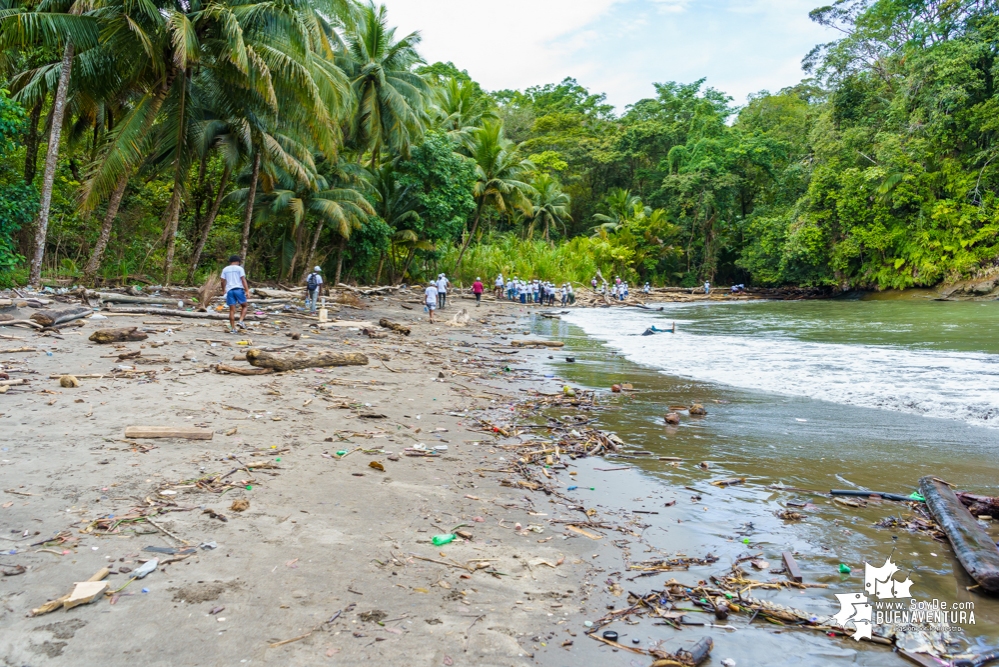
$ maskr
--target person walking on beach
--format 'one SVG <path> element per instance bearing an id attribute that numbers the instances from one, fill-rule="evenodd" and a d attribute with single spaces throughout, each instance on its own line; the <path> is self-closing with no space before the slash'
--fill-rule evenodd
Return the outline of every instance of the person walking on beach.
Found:
<path id="1" fill-rule="evenodd" d="M 504 279 L 502 273 L 499 273 L 496 279 L 494 284 L 495 290 L 495 296 L 497 300 L 501 300 L 503 296 L 504 284 Z"/>
<path id="2" fill-rule="evenodd" d="M 321 273 L 321 267 L 315 266 L 313 272 L 306 277 L 306 281 L 308 294 L 306 301 L 306 306 L 310 308 L 311 313 L 316 314 L 318 297 L 323 283 L 324 282 Z"/>
<path id="3" fill-rule="evenodd" d="M 644 285 L 642 292 L 647 295 L 650 294 L 651 290 L 650 283 L 647 281 Z"/>
<path id="4" fill-rule="evenodd" d="M 438 304 L 440 309 L 443 310 L 446 306 L 446 302 L 447 290 L 451 285 L 444 273 L 441 273 L 438 278 L 436 285 L 438 293 Z"/>
<path id="5" fill-rule="evenodd" d="M 704 293 L 709 295 L 710 293 L 710 283 L 709 281 L 705 281 L 704 286 Z"/>
<path id="6" fill-rule="evenodd" d="M 229 307 L 229 320 L 230 326 L 229 333 L 233 334 L 237 332 L 237 326 L 241 329 L 245 329 L 244 319 L 248 308 L 247 295 L 249 290 L 245 271 L 241 265 L 241 256 L 232 254 L 229 259 L 229 265 L 221 272 L 221 277 L 225 284 L 225 293 L 226 303 Z M 237 306 L 241 307 L 238 324 L 234 319 Z"/>
<path id="7" fill-rule="evenodd" d="M 597 291 L 597 287 L 598 283 L 597 278 L 598 277 L 594 276 L 591 281 L 592 290 Z"/>
<path id="8" fill-rule="evenodd" d="M 567 290 L 568 301 L 569 305 L 574 305 L 575 301 L 575 297 L 573 288 L 571 282 L 566 284 Z"/>
<path id="9" fill-rule="evenodd" d="M 425 290 L 425 307 L 429 314 L 429 319 L 430 323 L 434 323 L 434 311 L 437 309 L 439 301 L 438 300 L 439 296 L 437 284 L 433 282 L 430 282 Z"/>
<path id="10" fill-rule="evenodd" d="M 480 307 L 481 303 L 482 296 L 484 289 L 481 279 L 478 276 L 473 284 L 472 290 L 475 297 L 476 303 L 476 307 Z"/>

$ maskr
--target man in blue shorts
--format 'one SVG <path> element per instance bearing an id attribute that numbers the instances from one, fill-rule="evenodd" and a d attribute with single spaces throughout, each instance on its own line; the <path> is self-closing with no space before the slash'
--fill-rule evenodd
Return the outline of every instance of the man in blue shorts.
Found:
<path id="1" fill-rule="evenodd" d="M 236 326 L 245 330 L 244 319 L 248 308 L 247 295 L 249 289 L 246 277 L 245 271 L 241 265 L 241 257 L 233 254 L 229 259 L 230 264 L 222 271 L 221 276 L 225 286 L 226 303 L 229 307 L 230 333 L 236 333 Z M 235 321 L 236 306 L 240 306 L 240 315 L 238 325 Z"/>

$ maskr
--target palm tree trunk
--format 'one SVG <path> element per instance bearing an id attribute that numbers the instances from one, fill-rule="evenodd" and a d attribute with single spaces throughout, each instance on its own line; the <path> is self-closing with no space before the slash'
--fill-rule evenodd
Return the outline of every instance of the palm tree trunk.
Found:
<path id="1" fill-rule="evenodd" d="M 61 71 L 53 106 L 52 122 L 44 169 L 39 211 L 37 219 L 34 243 L 35 247 L 29 274 L 29 284 L 36 286 L 40 285 L 42 264 L 44 255 L 55 174 L 59 153 L 59 147 L 68 94 L 74 50 L 73 41 L 68 41 L 65 47 L 61 65 Z"/>
<path id="2" fill-rule="evenodd" d="M 456 262 L 454 271 L 456 275 L 461 264 L 462 259 L 474 236 L 480 221 L 482 209 L 484 204 L 484 200 L 479 203 L 477 207 L 475 218 L 468 237 L 463 245 Z"/>
<path id="3" fill-rule="evenodd" d="M 32 184 L 34 180 L 37 170 L 37 157 L 39 145 L 39 123 L 44 101 L 44 98 L 37 102 L 32 108 L 29 120 L 28 135 L 25 144 L 26 150 L 24 174 L 25 183 Z"/>
<path id="4" fill-rule="evenodd" d="M 379 262 L 374 283 L 377 287 L 378 283 L 379 285 L 381 273 L 384 265 L 386 254 L 383 250 L 380 256 Z"/>
<path id="5" fill-rule="evenodd" d="M 341 237 L 339 246 L 337 262 L 333 284 L 335 286 L 339 284 L 341 275 L 344 252 L 347 240 L 346 237 Z"/>
<path id="6" fill-rule="evenodd" d="M 254 154 L 254 159 L 251 174 L 251 180 L 248 193 L 241 240 L 240 255 L 245 265 L 248 251 L 249 237 L 252 220 L 254 202 L 259 176 L 261 157 L 258 149 Z"/>
<path id="7" fill-rule="evenodd" d="M 128 175 L 123 173 L 109 199 L 105 216 L 103 220 L 98 240 L 95 245 L 90 258 L 84 270 L 83 281 L 88 284 L 92 282 L 100 266 L 112 229 L 113 223 L 117 215 L 122 198 L 128 183 Z"/>
<path id="8" fill-rule="evenodd" d="M 305 280 L 310 270 L 314 258 L 323 227 L 323 222 L 320 218 L 320 220 L 312 240 L 305 264 L 302 276 L 301 281 Z"/>
<path id="9" fill-rule="evenodd" d="M 165 231 L 166 235 L 167 251 L 164 267 L 164 285 L 171 285 L 173 265 L 181 204 L 181 194 L 183 177 L 182 166 L 183 136 L 185 127 L 187 76 L 184 72 L 182 78 L 179 111 L 179 117 L 176 140 L 177 144 L 174 165 L 175 172 L 173 190 Z"/>
<path id="10" fill-rule="evenodd" d="M 213 224 L 217 216 L 220 206 L 225 194 L 225 189 L 227 185 L 230 174 L 230 167 L 227 165 L 222 176 L 216 196 L 204 224 L 197 244 L 192 257 L 186 281 L 189 285 L 193 284 L 194 276 Z"/>

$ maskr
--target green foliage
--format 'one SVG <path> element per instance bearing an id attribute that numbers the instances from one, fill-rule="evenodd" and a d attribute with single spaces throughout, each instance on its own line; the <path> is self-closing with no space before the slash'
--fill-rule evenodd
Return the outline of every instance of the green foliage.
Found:
<path id="1" fill-rule="evenodd" d="M 475 209 L 475 202 L 472 195 L 475 181 L 474 165 L 453 151 L 456 147 L 451 140 L 439 133 L 429 133 L 422 144 L 413 150 L 410 159 L 400 161 L 396 168 L 400 185 L 407 188 L 419 215 L 419 220 L 408 224 L 404 228 L 415 230 L 421 237 L 432 241 L 453 240 L 460 235 L 467 221 Z"/>
<path id="2" fill-rule="evenodd" d="M 11 164 L 11 157 L 21 145 L 21 135 L 25 126 L 26 114 L 23 108 L 11 100 L 7 90 L 0 89 L 0 287 L 10 287 L 14 282 L 17 265 L 24 259 L 17 251 L 16 236 L 19 231 L 30 223 L 37 208 L 38 196 L 34 188 L 23 181 Z"/>

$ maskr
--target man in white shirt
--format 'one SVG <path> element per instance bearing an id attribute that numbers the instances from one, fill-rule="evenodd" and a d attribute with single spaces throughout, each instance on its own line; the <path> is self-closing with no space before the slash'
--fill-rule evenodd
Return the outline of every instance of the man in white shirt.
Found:
<path id="1" fill-rule="evenodd" d="M 495 295 L 497 300 L 502 299 L 503 295 L 504 285 L 504 278 L 501 272 L 497 277 L 494 284 L 495 290 Z"/>
<path id="2" fill-rule="evenodd" d="M 704 293 L 709 295 L 710 293 L 710 283 L 709 281 L 705 281 L 704 286 Z"/>
<path id="3" fill-rule="evenodd" d="M 425 305 L 429 315 L 430 323 L 434 323 L 434 312 L 437 308 L 439 295 L 437 286 L 434 282 L 430 282 L 425 291 Z"/>
<path id="4" fill-rule="evenodd" d="M 440 309 L 444 309 L 446 306 L 446 300 L 447 290 L 450 285 L 450 283 L 446 277 L 445 274 L 441 273 L 438 278 L 436 285 L 438 296 L 438 305 Z"/>
<path id="5" fill-rule="evenodd" d="M 238 323 L 239 328 L 245 329 L 244 320 L 248 308 L 247 295 L 249 289 L 246 277 L 245 271 L 241 265 L 241 257 L 233 254 L 229 259 L 230 264 L 222 271 L 221 276 L 224 282 L 226 302 L 229 307 L 230 333 L 236 333 L 235 311 L 238 305 L 241 309 Z"/>
<path id="6" fill-rule="evenodd" d="M 315 266 L 313 272 L 308 275 L 306 279 L 308 294 L 306 301 L 306 306 L 310 308 L 310 312 L 315 313 L 317 309 L 318 296 L 321 290 L 321 287 L 324 282 L 321 273 L 321 267 Z"/>

